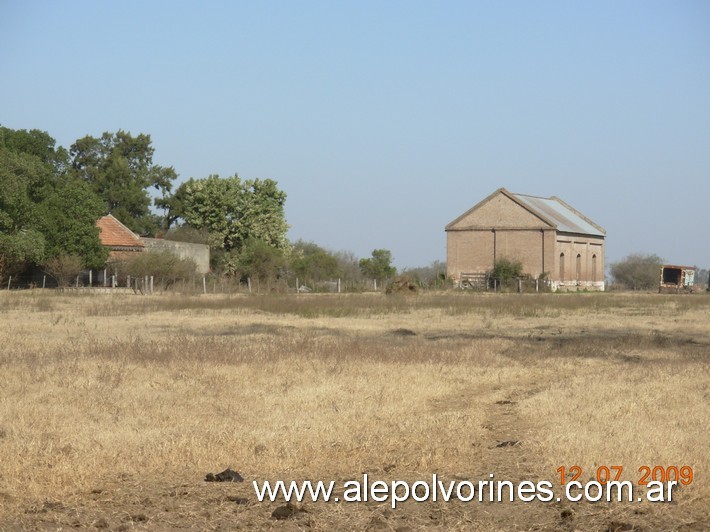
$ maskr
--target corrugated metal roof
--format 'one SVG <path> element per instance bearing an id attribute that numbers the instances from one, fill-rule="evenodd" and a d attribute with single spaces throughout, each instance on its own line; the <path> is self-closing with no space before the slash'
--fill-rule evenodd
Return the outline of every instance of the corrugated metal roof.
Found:
<path id="1" fill-rule="evenodd" d="M 534 212 L 554 223 L 557 227 L 558 231 L 565 232 L 586 234 L 598 236 L 605 236 L 605 234 L 573 210 L 555 198 L 544 198 L 519 194 L 511 194 L 518 200 L 529 208 Z"/>

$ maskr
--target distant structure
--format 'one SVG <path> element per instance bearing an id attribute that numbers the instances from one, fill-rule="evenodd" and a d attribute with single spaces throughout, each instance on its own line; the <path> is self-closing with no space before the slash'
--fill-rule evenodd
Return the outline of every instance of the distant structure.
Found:
<path id="1" fill-rule="evenodd" d="M 96 224 L 100 231 L 99 237 L 103 246 L 109 249 L 109 257 L 108 262 L 114 262 L 124 260 L 128 260 L 144 250 L 145 245 L 139 237 L 112 215 L 109 214 L 98 219 Z"/>
<path id="2" fill-rule="evenodd" d="M 663 265 L 660 270 L 660 280 L 659 293 L 670 293 L 691 292 L 695 290 L 694 283 L 696 270 L 693 266 Z"/>
<path id="3" fill-rule="evenodd" d="M 197 271 L 202 274 L 210 272 L 210 252 L 208 244 L 201 244 L 139 237 L 112 215 L 108 214 L 97 220 L 96 224 L 100 231 L 99 237 L 102 245 L 109 249 L 109 256 L 106 269 L 98 271 L 94 279 L 100 284 L 105 285 L 109 280 L 111 272 L 115 275 L 120 262 L 134 258 L 138 253 L 156 251 L 168 251 L 180 258 L 189 258 L 194 260 L 197 265 Z"/>
<path id="4" fill-rule="evenodd" d="M 535 278 L 546 276 L 553 290 L 604 290 L 605 230 L 556 196 L 548 198 L 512 193 L 504 188 L 500 188 L 447 225 L 447 274 L 457 286 L 464 279 L 485 276 L 501 258 L 521 261 L 524 272 Z"/>
<path id="5" fill-rule="evenodd" d="M 179 258 L 184 259 L 190 258 L 196 262 L 198 273 L 204 274 L 210 272 L 210 253 L 209 246 L 205 244 L 142 237 L 141 241 L 144 243 L 146 252 L 157 251 L 169 251 Z"/>

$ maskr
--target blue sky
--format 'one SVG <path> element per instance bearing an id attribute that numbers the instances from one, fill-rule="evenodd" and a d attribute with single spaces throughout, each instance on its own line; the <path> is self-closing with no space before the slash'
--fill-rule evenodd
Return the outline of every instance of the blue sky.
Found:
<path id="1" fill-rule="evenodd" d="M 391 249 L 398 267 L 417 266 L 446 258 L 444 225 L 498 188 L 541 196 L 557 195 L 607 229 L 608 262 L 634 252 L 655 253 L 670 261 L 710 268 L 710 3 L 705 1 L 522 2 L 312 1 L 171 2 L 0 1 L 0 124 L 14 129 L 44 129 L 67 148 L 79 137 L 120 129 L 152 135 L 156 163 L 174 167 L 182 179 L 212 175 L 273 178 L 288 195 L 286 210 L 292 240 L 300 238 L 367 257 L 373 248 Z"/>

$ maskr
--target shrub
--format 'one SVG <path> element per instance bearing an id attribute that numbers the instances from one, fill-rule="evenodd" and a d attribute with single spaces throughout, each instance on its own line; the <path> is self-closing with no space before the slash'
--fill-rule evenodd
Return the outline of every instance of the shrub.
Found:
<path id="1" fill-rule="evenodd" d="M 632 290 L 649 290 L 657 287 L 659 283 L 660 268 L 664 261 L 663 259 L 654 254 L 631 254 L 624 259 L 611 265 L 611 273 L 615 281 Z"/>
<path id="2" fill-rule="evenodd" d="M 165 286 L 171 284 L 177 280 L 190 278 L 195 274 L 197 267 L 195 261 L 189 258 L 182 259 L 168 251 L 164 251 L 154 252 L 151 251 L 139 253 L 136 257 L 126 261 L 120 269 L 124 272 L 132 277 L 137 277 L 152 276 Z"/>
<path id="3" fill-rule="evenodd" d="M 491 272 L 491 277 L 498 279 L 502 282 L 505 282 L 513 279 L 523 277 L 523 267 L 521 261 L 504 258 L 497 260 L 493 269 Z"/>
<path id="4" fill-rule="evenodd" d="M 238 274 L 244 277 L 254 278 L 262 281 L 268 281 L 277 279 L 286 265 L 286 261 L 282 250 L 272 246 L 263 241 L 255 239 L 248 239 L 243 247 L 237 252 L 232 252 L 228 255 L 226 265 L 226 270 L 230 273 Z"/>
<path id="5" fill-rule="evenodd" d="M 293 247 L 291 254 L 290 263 L 293 273 L 303 281 L 309 280 L 314 282 L 326 280 L 332 280 L 342 276 L 338 259 L 331 253 L 314 243 L 299 240 Z"/>
<path id="6" fill-rule="evenodd" d="M 46 262 L 45 271 L 57 281 L 59 287 L 62 288 L 69 286 L 70 282 L 84 269 L 84 264 L 83 260 L 80 256 L 73 254 L 60 254 Z"/>

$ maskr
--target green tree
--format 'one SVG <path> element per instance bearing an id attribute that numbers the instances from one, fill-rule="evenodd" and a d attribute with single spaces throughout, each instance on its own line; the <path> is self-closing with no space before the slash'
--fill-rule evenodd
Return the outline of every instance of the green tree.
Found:
<path id="1" fill-rule="evenodd" d="M 140 134 L 134 137 L 130 133 L 120 130 L 115 133 L 106 132 L 99 138 L 87 136 L 77 140 L 70 148 L 72 170 L 74 174 L 87 182 L 104 203 L 104 212 L 110 212 L 137 234 L 154 234 L 160 225 L 160 219 L 150 212 L 151 198 L 148 190 L 152 188 L 158 191 L 165 197 L 170 191 L 177 176 L 173 167 L 163 167 L 153 163 L 154 148 L 152 147 L 150 135 Z"/>
<path id="2" fill-rule="evenodd" d="M 295 243 L 291 252 L 291 267 L 295 275 L 301 280 L 319 281 L 324 280 L 330 280 L 342 276 L 339 261 L 335 256 L 316 244 L 311 242 L 305 242 L 300 240 Z"/>
<path id="3" fill-rule="evenodd" d="M 227 178 L 212 175 L 204 179 L 191 179 L 180 185 L 174 196 L 180 199 L 168 204 L 171 210 L 168 216 L 171 220 L 181 219 L 188 225 L 197 230 L 207 229 L 209 236 L 209 244 L 213 251 L 213 257 L 223 264 L 214 264 L 230 270 L 240 258 L 230 256 L 239 253 L 249 240 L 256 240 L 282 252 L 288 251 L 289 245 L 286 235 L 288 228 L 284 213 L 286 194 L 277 188 L 277 183 L 272 180 L 241 180 L 237 175 Z"/>
<path id="4" fill-rule="evenodd" d="M 263 281 L 268 281 L 273 280 L 279 277 L 285 266 L 286 262 L 283 251 L 257 239 L 248 239 L 241 248 L 239 252 L 235 252 L 229 255 L 229 260 L 227 264 L 227 268 L 228 273 L 240 275 L 242 277 L 249 277 Z"/>
<path id="5" fill-rule="evenodd" d="M 69 165 L 69 155 L 66 149 L 60 146 L 57 148 L 55 139 L 51 137 L 48 133 L 38 130 L 14 130 L 0 126 L 0 147 L 3 147 L 14 153 L 32 155 L 39 159 L 39 161 L 48 165 L 53 169 L 53 174 L 60 175 L 64 173 Z"/>
<path id="6" fill-rule="evenodd" d="M 108 250 L 100 244 L 99 231 L 95 221 L 103 214 L 103 204 L 86 183 L 75 179 L 67 179 L 58 184 L 36 208 L 36 225 L 45 237 L 47 243 L 45 251 L 48 258 L 60 255 L 75 255 L 81 257 L 85 267 L 102 269 L 108 257 Z"/>
<path id="7" fill-rule="evenodd" d="M 87 266 L 102 267 L 108 253 L 100 244 L 95 221 L 103 212 L 102 203 L 85 183 L 79 181 L 66 173 L 66 150 L 54 147 L 54 140 L 48 134 L 36 131 L 14 131 L 7 128 L 0 128 L 0 195 L 0 233 L 2 237 L 2 269 L 20 269 L 32 263 L 38 264 L 60 254 L 75 254 L 80 256 Z"/>
<path id="8" fill-rule="evenodd" d="M 4 280 L 7 275 L 13 275 L 33 263 L 40 263 L 44 257 L 44 238 L 42 234 L 32 228 L 28 230 L 22 230 L 12 234 L 0 232 L 0 280 Z"/>
<path id="9" fill-rule="evenodd" d="M 658 287 L 660 279 L 660 268 L 664 262 L 663 259 L 654 254 L 631 254 L 622 260 L 612 264 L 610 271 L 615 282 L 619 283 L 632 290 L 650 290 Z"/>
<path id="10" fill-rule="evenodd" d="M 163 237 L 166 240 L 204 244 L 209 244 L 209 233 L 206 228 L 198 230 L 186 224 L 175 227 L 168 230 Z"/>
<path id="11" fill-rule="evenodd" d="M 360 260 L 359 265 L 362 272 L 365 277 L 371 279 L 375 279 L 379 281 L 383 281 L 393 276 L 396 272 L 396 268 L 391 265 L 392 259 L 392 255 L 390 251 L 385 249 L 374 249 L 371 258 L 364 258 Z"/>
<path id="12" fill-rule="evenodd" d="M 36 204 L 34 199 L 39 197 L 39 192 L 43 184 L 52 174 L 37 157 L 24 153 L 14 152 L 4 146 L 0 146 L 0 219 L 0 278 L 17 273 L 29 264 L 41 262 L 45 254 L 45 237 L 35 228 L 36 214 Z"/>

